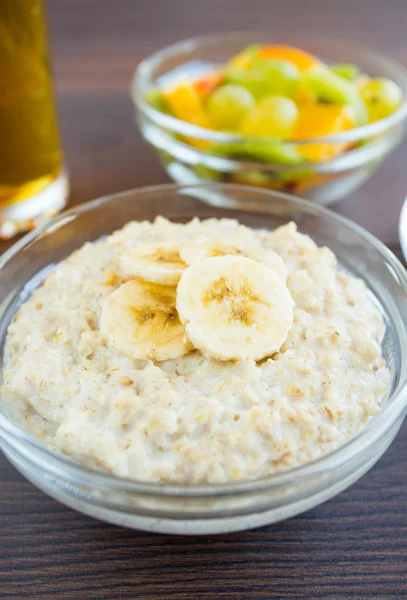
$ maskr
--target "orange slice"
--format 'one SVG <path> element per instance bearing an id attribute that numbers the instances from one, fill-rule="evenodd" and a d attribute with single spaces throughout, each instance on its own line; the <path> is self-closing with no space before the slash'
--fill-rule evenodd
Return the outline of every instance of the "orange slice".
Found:
<path id="1" fill-rule="evenodd" d="M 211 129 L 211 125 L 209 117 L 203 108 L 201 100 L 193 84 L 187 81 L 183 81 L 176 87 L 163 91 L 163 96 L 167 102 L 173 114 L 179 119 L 203 128 Z M 202 140 L 185 136 L 184 140 L 191 145 L 204 150 L 208 144 L 207 140 Z"/>
<path id="2" fill-rule="evenodd" d="M 309 67 L 314 66 L 320 63 L 318 59 L 312 55 L 304 51 L 289 45 L 266 45 L 260 51 L 259 56 L 264 59 L 268 59 L 285 60 L 290 62 L 296 66 L 300 72 L 306 71 Z"/>
<path id="3" fill-rule="evenodd" d="M 304 140 L 323 136 L 336 134 L 354 127 L 354 123 L 351 118 L 345 106 L 317 104 L 298 104 L 299 114 L 295 130 L 292 138 Z M 306 158 L 313 162 L 327 161 L 333 158 L 348 148 L 350 144 L 348 141 L 343 143 L 311 143 L 304 146 L 298 146 L 297 150 Z"/>
<path id="4" fill-rule="evenodd" d="M 204 110 L 199 96 L 193 84 L 186 81 L 180 83 L 178 86 L 171 89 L 163 91 L 163 95 L 169 106 L 172 112 L 177 118 L 187 122 L 201 127 L 210 128 L 210 121 L 208 116 Z"/>
<path id="5" fill-rule="evenodd" d="M 216 71 L 196 80 L 192 84 L 194 88 L 200 99 L 204 99 L 208 96 L 220 85 L 223 80 L 224 76 L 223 71 Z"/>
<path id="6" fill-rule="evenodd" d="M 338 174 L 323 174 L 315 173 L 313 174 L 306 175 L 301 178 L 294 184 L 292 188 L 292 192 L 300 195 L 304 193 L 317 186 L 329 183 L 329 182 L 333 181 L 339 177 Z"/>

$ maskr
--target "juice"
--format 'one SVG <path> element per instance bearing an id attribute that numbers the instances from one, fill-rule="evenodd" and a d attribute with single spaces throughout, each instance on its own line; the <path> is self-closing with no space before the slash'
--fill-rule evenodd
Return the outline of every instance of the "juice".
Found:
<path id="1" fill-rule="evenodd" d="M 43 0 L 0 0 L 0 236 L 7 237 L 18 231 L 35 225 L 38 220 L 45 216 L 56 212 L 66 204 L 66 181 L 63 171 L 63 163 L 54 98 Z"/>

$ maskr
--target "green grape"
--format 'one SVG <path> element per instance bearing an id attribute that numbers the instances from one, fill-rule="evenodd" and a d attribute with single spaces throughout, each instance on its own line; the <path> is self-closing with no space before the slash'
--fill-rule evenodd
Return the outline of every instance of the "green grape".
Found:
<path id="1" fill-rule="evenodd" d="M 303 73 L 300 80 L 302 85 L 321 102 L 325 102 L 335 104 L 348 104 L 353 106 L 357 118 L 358 124 L 364 124 L 367 120 L 367 112 L 358 92 L 352 83 L 341 76 L 334 73 L 328 67 L 319 65 L 310 68 Z"/>
<path id="2" fill-rule="evenodd" d="M 241 86 L 243 86 L 252 91 L 250 88 L 252 83 L 251 79 L 250 71 L 237 66 L 228 66 L 225 72 L 224 78 L 227 83 L 235 84 Z"/>
<path id="3" fill-rule="evenodd" d="M 237 159 L 258 161 L 275 164 L 298 164 L 304 161 L 304 159 L 291 144 L 283 143 L 276 141 L 271 141 L 268 143 L 245 142 L 236 144 L 213 142 L 208 150 L 208 153 L 219 156 Z"/>
<path id="4" fill-rule="evenodd" d="M 257 60 L 254 65 L 252 71 L 257 78 L 264 82 L 264 92 L 261 96 L 267 96 L 272 94 L 290 97 L 292 98 L 294 95 L 298 78 L 298 70 L 295 65 L 287 61 L 281 60 Z"/>
<path id="5" fill-rule="evenodd" d="M 345 80 L 341 76 L 337 75 L 331 71 L 325 66 L 318 65 L 307 70 L 301 75 L 301 83 L 312 93 L 314 93 L 318 100 L 324 102 L 338 104 L 342 104 L 351 103 L 355 93 L 355 90 L 351 83 Z"/>
<path id="6" fill-rule="evenodd" d="M 157 110 L 166 114 L 171 114 L 171 111 L 167 102 L 160 92 L 159 88 L 155 87 L 151 87 L 145 95 L 145 99 L 148 104 L 153 108 Z"/>
<path id="7" fill-rule="evenodd" d="M 333 73 L 340 76 L 345 79 L 350 81 L 354 81 L 359 72 L 359 70 L 357 66 L 353 64 L 343 63 L 339 63 L 331 66 L 330 68 Z"/>
<path id="8" fill-rule="evenodd" d="M 315 170 L 310 168 L 298 168 L 279 172 L 277 174 L 280 180 L 286 183 L 295 183 L 299 180 L 303 178 L 312 174 L 315 174 Z"/>
<path id="9" fill-rule="evenodd" d="M 220 172 L 209 168 L 205 165 L 198 163 L 193 168 L 194 173 L 199 179 L 213 181 L 222 179 L 223 174 Z"/>
<path id="10" fill-rule="evenodd" d="M 236 65 L 240 63 L 241 67 L 245 63 L 246 67 L 252 63 L 254 59 L 258 56 L 261 46 L 259 45 L 250 45 L 245 48 L 237 55 L 231 60 L 231 65 Z"/>
<path id="11" fill-rule="evenodd" d="M 304 159 L 291 144 L 275 142 L 268 144 L 255 144 L 246 142 L 244 145 L 244 153 L 246 157 L 253 160 L 257 160 L 273 164 L 297 164 L 303 162 Z"/>
<path id="12" fill-rule="evenodd" d="M 244 86 L 249 90 L 257 100 L 269 95 L 274 94 L 282 95 L 290 97 L 294 97 L 298 76 L 298 70 L 292 63 L 282 60 L 272 60 L 256 59 L 248 70 L 237 67 L 230 67 L 226 72 L 225 77 L 227 81 Z"/>
<path id="13" fill-rule="evenodd" d="M 400 106 L 403 97 L 400 89 L 396 83 L 391 80 L 383 78 L 369 79 L 362 87 L 360 91 L 361 96 L 366 105 L 370 122 L 375 121 L 385 118 L 390 115 Z"/>
<path id="14" fill-rule="evenodd" d="M 268 137 L 280 139 L 287 139 L 292 133 L 298 118 L 298 110 L 296 104 L 291 100 L 282 96 L 271 96 L 262 100 L 258 106 L 248 113 L 241 126 L 241 133 L 246 135 Z"/>
<path id="15" fill-rule="evenodd" d="M 214 91 L 207 103 L 207 109 L 212 122 L 217 129 L 237 129 L 242 119 L 255 105 L 255 101 L 250 91 L 242 86 L 234 84 L 227 84 Z"/>
<path id="16" fill-rule="evenodd" d="M 235 183 L 246 185 L 259 186 L 265 186 L 270 183 L 271 179 L 268 175 L 265 174 L 260 171 L 253 171 L 249 172 L 239 172 L 235 173 L 231 176 L 231 180 Z"/>

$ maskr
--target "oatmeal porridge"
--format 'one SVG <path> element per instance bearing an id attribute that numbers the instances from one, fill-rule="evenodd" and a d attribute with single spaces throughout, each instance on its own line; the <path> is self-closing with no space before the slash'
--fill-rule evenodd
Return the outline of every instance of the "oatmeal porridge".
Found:
<path id="1" fill-rule="evenodd" d="M 46 446 L 79 462 L 121 476 L 156 482 L 220 483 L 264 476 L 308 462 L 342 445 L 376 414 L 390 377 L 380 350 L 385 325 L 363 282 L 339 270 L 335 256 L 328 248 L 320 248 L 291 222 L 272 232 L 250 229 L 231 219 L 214 219 L 178 224 L 159 217 L 153 222 L 132 222 L 106 238 L 83 246 L 57 266 L 19 311 L 8 329 L 2 401 L 7 413 Z"/>

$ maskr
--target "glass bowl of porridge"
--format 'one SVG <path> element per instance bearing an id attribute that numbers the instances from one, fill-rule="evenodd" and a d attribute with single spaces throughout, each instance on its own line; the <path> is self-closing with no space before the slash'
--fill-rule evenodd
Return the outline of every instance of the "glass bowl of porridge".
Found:
<path id="1" fill-rule="evenodd" d="M 385 451 L 397 433 L 407 408 L 406 373 L 407 274 L 397 258 L 379 241 L 352 222 L 328 210 L 285 194 L 226 184 L 168 185 L 114 194 L 72 209 L 20 240 L 0 260 L 0 332 L 2 364 L 0 431 L 1 450 L 23 475 L 43 491 L 72 508 L 108 522 L 144 530 L 180 534 L 209 534 L 252 528 L 294 516 L 338 494 L 368 471 Z"/>

